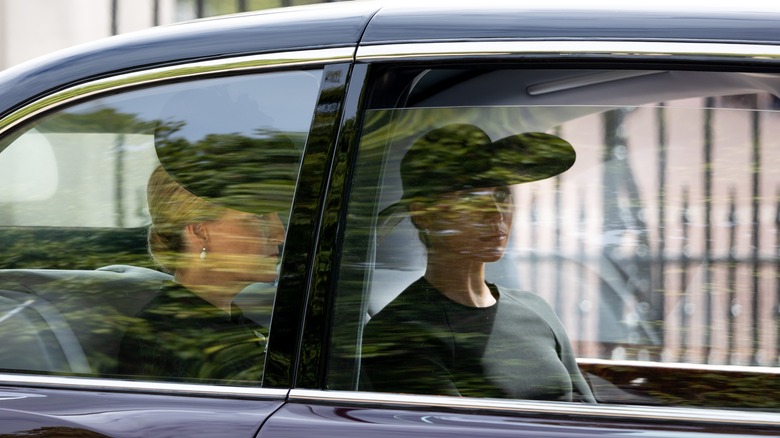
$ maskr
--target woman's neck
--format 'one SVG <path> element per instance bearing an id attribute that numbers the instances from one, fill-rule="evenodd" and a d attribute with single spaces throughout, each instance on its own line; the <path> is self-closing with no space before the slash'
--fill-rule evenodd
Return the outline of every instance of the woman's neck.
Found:
<path id="1" fill-rule="evenodd" d="M 201 298 L 218 308 L 223 310 L 229 315 L 231 312 L 233 298 L 246 286 L 243 284 L 235 284 L 227 283 L 215 285 L 209 278 L 201 278 L 193 272 L 177 271 L 174 276 L 174 280 Z"/>
<path id="2" fill-rule="evenodd" d="M 488 307 L 496 303 L 496 299 L 485 282 L 484 263 L 480 262 L 466 262 L 454 263 L 442 260 L 437 262 L 437 258 L 429 256 L 425 277 L 427 281 L 444 295 L 453 301 L 470 307 Z"/>

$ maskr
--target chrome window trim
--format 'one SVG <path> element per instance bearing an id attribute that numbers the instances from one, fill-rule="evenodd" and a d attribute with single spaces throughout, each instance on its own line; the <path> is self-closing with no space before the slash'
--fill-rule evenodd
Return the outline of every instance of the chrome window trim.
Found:
<path id="1" fill-rule="evenodd" d="M 635 56 L 661 59 L 671 57 L 689 56 L 719 58 L 766 60 L 780 60 L 780 46 L 776 45 L 727 43 L 683 42 L 611 41 L 597 40 L 589 41 L 494 41 L 460 42 L 405 43 L 361 46 L 357 50 L 356 61 L 371 62 L 411 58 L 474 57 L 515 56 L 530 55 L 546 55 L 560 57 L 573 56 L 606 56 L 610 57 Z"/>
<path id="2" fill-rule="evenodd" d="M 734 373 L 753 373 L 771 376 L 776 375 L 780 377 L 780 367 L 764 366 L 734 365 L 704 364 L 677 362 L 662 362 L 623 360 L 602 359 L 586 358 L 577 358 L 577 363 L 581 365 L 596 365 L 618 367 L 645 368 L 672 370 L 685 370 L 704 371 Z"/>
<path id="3" fill-rule="evenodd" d="M 387 393 L 340 391 L 328 391 L 292 389 L 288 397 L 288 402 L 346 405 L 362 405 L 374 408 L 380 405 L 390 408 L 411 408 L 433 410 L 439 408 L 454 409 L 464 409 L 474 412 L 491 411 L 496 414 L 529 414 L 570 415 L 584 417 L 634 420 L 641 419 L 659 421 L 677 421 L 729 425 L 777 426 L 780 422 L 780 413 L 762 411 L 758 412 L 705 408 L 586 404 L 579 403 L 544 402 L 520 400 L 485 399 L 461 397 L 414 395 Z"/>
<path id="4" fill-rule="evenodd" d="M 189 383 L 175 383 L 155 381 L 134 381 L 111 377 L 91 378 L 39 375 L 0 374 L 0 386 L 29 387 L 56 389 L 107 391 L 116 392 L 150 393 L 170 395 L 205 396 L 285 400 L 289 390 L 270 388 L 229 386 Z"/>
<path id="5" fill-rule="evenodd" d="M 45 96 L 11 113 L 0 121 L 0 135 L 37 115 L 54 107 L 105 92 L 119 90 L 144 84 L 152 84 L 173 79 L 189 78 L 223 72 L 233 72 L 259 70 L 271 68 L 303 66 L 335 62 L 350 62 L 354 59 L 355 47 L 336 48 L 295 51 L 245 56 L 189 63 L 148 69 L 141 71 L 121 74 L 76 85 Z"/>

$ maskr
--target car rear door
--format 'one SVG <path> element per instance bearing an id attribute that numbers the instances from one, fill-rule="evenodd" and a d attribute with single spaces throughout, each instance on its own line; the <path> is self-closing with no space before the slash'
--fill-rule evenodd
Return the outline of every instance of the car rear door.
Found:
<path id="1" fill-rule="evenodd" d="M 109 77 L 60 90 L 13 112 L 5 119 L 0 161 L 3 188 L 2 238 L 5 242 L 0 271 L 0 328 L 3 332 L 0 348 L 0 432 L 5 436 L 184 436 L 254 436 L 267 418 L 285 403 L 290 383 L 289 365 L 296 351 L 283 341 L 296 336 L 302 314 L 297 304 L 304 289 L 294 282 L 305 270 L 312 243 L 312 224 L 317 222 L 318 185 L 323 185 L 329 143 L 335 131 L 328 118 L 337 118 L 354 49 L 345 47 L 244 56 L 205 62 L 198 61 Z M 289 210 L 279 212 L 288 234 L 279 281 L 254 284 L 240 293 L 234 303 L 265 332 L 259 333 L 256 348 L 267 358 L 268 366 L 258 377 L 222 380 L 203 375 L 126 375 L 120 345 L 140 310 L 174 279 L 149 258 L 146 235 L 150 219 L 146 204 L 147 180 L 157 166 L 182 171 L 175 176 L 194 194 L 199 195 L 198 183 L 209 180 L 246 182 L 251 175 L 264 172 L 282 142 L 292 152 L 294 179 L 304 182 L 290 211 L 294 186 L 273 186 Z M 220 348 L 220 338 L 192 340 Z M 213 355 L 216 368 L 230 357 Z M 173 319 L 197 309 L 179 309 Z M 273 335 L 267 330 L 274 315 Z"/>

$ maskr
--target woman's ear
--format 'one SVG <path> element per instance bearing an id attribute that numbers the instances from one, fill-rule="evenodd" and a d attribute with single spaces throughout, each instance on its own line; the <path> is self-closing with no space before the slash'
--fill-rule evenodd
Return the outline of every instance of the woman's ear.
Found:
<path id="1" fill-rule="evenodd" d="M 186 225 L 184 231 L 184 236 L 186 241 L 195 243 L 197 245 L 205 246 L 205 243 L 209 241 L 209 228 L 206 223 L 199 222 Z"/>

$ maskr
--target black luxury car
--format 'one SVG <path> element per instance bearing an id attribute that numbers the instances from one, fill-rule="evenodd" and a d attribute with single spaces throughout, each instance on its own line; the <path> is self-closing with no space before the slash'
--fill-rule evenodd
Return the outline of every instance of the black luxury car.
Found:
<path id="1" fill-rule="evenodd" d="M 0 437 L 107 436 L 358 437 L 779 436 L 780 421 L 780 8 L 734 3 L 733 7 L 652 6 L 543 2 L 406 3 L 387 1 L 296 7 L 196 21 L 114 37 L 65 51 L 0 72 Z"/>

